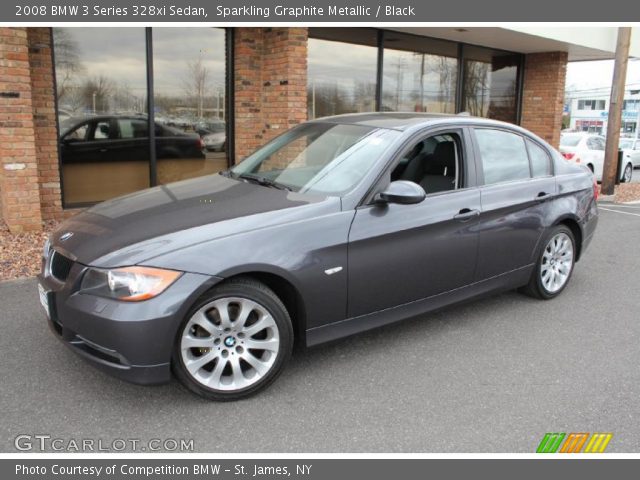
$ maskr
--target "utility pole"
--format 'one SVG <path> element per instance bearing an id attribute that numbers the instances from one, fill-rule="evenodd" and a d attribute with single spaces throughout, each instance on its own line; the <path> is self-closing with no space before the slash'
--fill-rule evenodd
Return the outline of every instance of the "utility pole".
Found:
<path id="1" fill-rule="evenodd" d="M 618 151 L 622 112 L 625 88 L 626 76 L 629 54 L 631 31 L 631 27 L 619 27 L 618 30 L 614 69 L 608 117 L 605 155 L 601 189 L 603 195 L 613 195 L 616 181 L 618 159 Z"/>

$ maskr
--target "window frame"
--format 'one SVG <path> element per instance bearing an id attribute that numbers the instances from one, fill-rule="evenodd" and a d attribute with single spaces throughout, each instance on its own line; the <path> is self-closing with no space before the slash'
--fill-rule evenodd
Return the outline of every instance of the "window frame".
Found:
<path id="1" fill-rule="evenodd" d="M 549 153 L 548 149 L 530 137 L 526 136 L 522 136 L 525 138 L 525 144 L 527 152 L 529 158 L 530 172 L 530 178 L 533 180 L 537 179 L 555 177 L 555 167 L 552 155 Z M 530 144 L 539 147 L 545 154 L 547 156 L 549 168 L 550 173 L 546 175 L 540 176 L 533 176 L 533 168 L 532 157 L 530 149 Z"/>
<path id="2" fill-rule="evenodd" d="M 530 136 L 524 133 L 512 128 L 500 126 L 491 126 L 475 124 L 470 126 L 475 152 L 477 177 L 479 187 L 485 188 L 500 185 L 506 185 L 521 182 L 528 182 L 546 178 L 550 178 L 555 176 L 555 165 L 552 156 L 547 148 Z M 476 130 L 485 129 L 500 131 L 513 134 L 520 137 L 524 143 L 527 156 L 529 171 L 529 177 L 525 178 L 508 180 L 494 183 L 486 183 L 484 175 L 484 167 L 482 161 L 482 157 L 479 144 L 476 135 Z M 546 176 L 534 177 L 532 171 L 531 158 L 527 144 L 528 140 L 541 147 L 550 159 L 551 170 L 551 174 Z"/>
<path id="3" fill-rule="evenodd" d="M 436 135 L 445 134 L 452 134 L 457 135 L 460 141 L 458 146 L 461 151 L 461 159 L 458 163 L 458 169 L 462 171 L 457 174 L 458 179 L 464 182 L 462 186 L 455 189 L 431 193 L 426 192 L 426 198 L 456 193 L 465 190 L 478 187 L 476 156 L 475 148 L 470 138 L 469 128 L 465 125 L 455 124 L 444 124 L 424 128 L 412 134 L 406 138 L 391 156 L 358 204 L 356 208 L 375 206 L 373 198 L 390 184 L 391 174 L 398 164 L 417 142 Z"/>
<path id="4" fill-rule="evenodd" d="M 146 136 L 149 158 L 149 186 L 152 187 L 158 184 L 155 172 L 157 171 L 158 157 L 156 150 L 157 129 L 158 125 L 155 119 L 155 98 L 153 84 L 155 76 L 153 69 L 153 27 L 141 27 L 144 31 L 144 67 L 147 71 L 146 86 L 146 105 L 148 109 L 148 125 L 154 125 L 153 136 L 149 128 Z M 224 30 L 224 40 L 225 58 L 224 62 L 225 74 L 225 110 L 227 117 L 225 121 L 225 133 L 227 140 L 227 167 L 232 167 L 235 154 L 235 106 L 234 43 L 234 27 L 210 27 Z M 60 125 L 58 96 L 54 94 L 54 102 L 56 137 L 58 158 L 57 163 L 60 182 L 60 196 L 62 209 L 84 208 L 102 202 L 98 201 L 85 203 L 69 202 L 65 199 L 65 181 L 62 160 L 62 150 L 63 140 L 60 136 L 62 130 Z M 54 28 L 74 28 L 72 27 L 48 27 L 51 40 L 51 63 L 53 82 L 53 92 L 57 91 L 56 56 L 54 41 Z M 119 140 L 110 137 L 109 139 L 88 140 L 88 137 L 80 142 L 91 142 L 109 140 Z M 94 128 L 91 124 L 91 120 L 88 120 L 89 124 L 88 130 Z"/>

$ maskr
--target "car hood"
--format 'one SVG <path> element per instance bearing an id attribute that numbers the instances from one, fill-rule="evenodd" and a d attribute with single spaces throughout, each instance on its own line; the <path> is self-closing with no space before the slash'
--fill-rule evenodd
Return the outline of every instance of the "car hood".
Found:
<path id="1" fill-rule="evenodd" d="M 86 265 L 105 267 L 132 265 L 179 248 L 222 236 L 232 235 L 264 226 L 304 218 L 321 205 L 333 209 L 339 209 L 339 199 L 295 193 L 244 182 L 218 175 L 212 175 L 152 188 L 104 202 L 86 210 L 66 221 L 53 233 L 50 240 L 52 245 L 75 260 Z M 213 224 L 218 228 L 208 228 Z"/>

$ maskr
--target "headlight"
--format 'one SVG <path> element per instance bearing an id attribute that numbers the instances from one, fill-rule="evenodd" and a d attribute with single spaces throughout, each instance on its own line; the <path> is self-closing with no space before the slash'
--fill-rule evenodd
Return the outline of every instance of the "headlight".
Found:
<path id="1" fill-rule="evenodd" d="M 108 269 L 89 268 L 82 279 L 81 288 L 82 292 L 111 298 L 124 301 L 140 301 L 152 298 L 160 294 L 180 277 L 181 272 L 148 267 L 134 266 L 114 269 Z"/>

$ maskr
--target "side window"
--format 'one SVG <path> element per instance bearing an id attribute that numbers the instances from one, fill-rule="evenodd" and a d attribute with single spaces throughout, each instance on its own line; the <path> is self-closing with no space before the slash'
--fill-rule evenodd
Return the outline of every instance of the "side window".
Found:
<path id="1" fill-rule="evenodd" d="M 391 175 L 391 180 L 406 180 L 419 184 L 429 194 L 452 190 L 460 187 L 461 144 L 461 140 L 457 133 L 440 133 L 422 139 L 414 144 L 397 165 Z"/>
<path id="2" fill-rule="evenodd" d="M 123 118 L 125 119 L 118 119 L 119 138 L 123 139 L 144 138 L 148 137 L 147 132 L 148 130 L 146 121 L 139 119 Z"/>
<path id="3" fill-rule="evenodd" d="M 527 147 L 529 152 L 529 156 L 531 164 L 531 172 L 533 177 L 542 177 L 552 175 L 551 160 L 547 152 L 543 148 L 531 141 L 527 140 Z"/>
<path id="4" fill-rule="evenodd" d="M 604 151 L 605 149 L 605 143 L 604 139 L 598 137 L 596 141 L 597 149 L 598 150 Z"/>
<path id="5" fill-rule="evenodd" d="M 76 128 L 70 132 L 65 136 L 65 140 L 69 140 L 82 141 L 86 140 L 88 129 L 88 123 L 84 123 Z"/>
<path id="6" fill-rule="evenodd" d="M 95 123 L 95 127 L 93 132 L 93 136 L 92 140 L 102 140 L 110 138 L 110 123 L 107 119 L 103 121 L 99 121 Z"/>
<path id="7" fill-rule="evenodd" d="M 520 135 L 504 131 L 485 128 L 477 128 L 475 132 L 480 152 L 484 175 L 484 184 L 490 184 L 525 179 L 530 177 L 529 160 L 524 140 Z"/>

